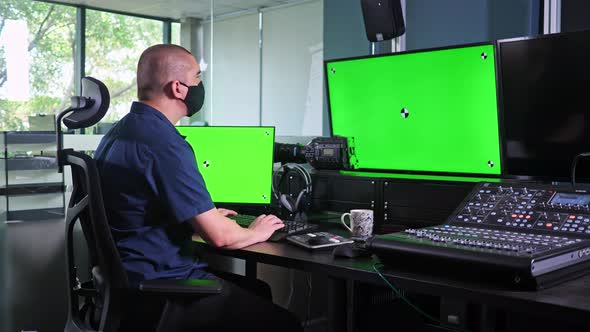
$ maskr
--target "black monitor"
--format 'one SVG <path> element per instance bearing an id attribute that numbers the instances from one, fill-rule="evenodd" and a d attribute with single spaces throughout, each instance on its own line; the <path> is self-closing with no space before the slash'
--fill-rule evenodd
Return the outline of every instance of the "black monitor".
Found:
<path id="1" fill-rule="evenodd" d="M 501 77 L 501 124 L 504 173 L 509 176 L 520 176 L 553 181 L 570 181 L 570 164 L 577 153 L 590 151 L 590 105 L 588 101 L 590 94 L 590 30 L 580 32 L 546 35 L 536 37 L 502 40 L 498 41 L 498 58 Z M 577 168 L 577 180 L 589 181 L 590 177 L 590 161 L 581 161 Z"/>

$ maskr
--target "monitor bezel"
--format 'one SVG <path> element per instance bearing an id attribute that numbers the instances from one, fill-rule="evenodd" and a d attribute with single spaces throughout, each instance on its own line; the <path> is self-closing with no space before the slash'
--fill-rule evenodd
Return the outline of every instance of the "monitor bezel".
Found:
<path id="1" fill-rule="evenodd" d="M 193 127 L 202 128 L 273 128 L 273 143 L 272 160 L 272 164 L 269 175 L 270 179 L 270 199 L 268 203 L 249 203 L 227 202 L 213 202 L 216 207 L 225 207 L 230 208 L 234 207 L 247 209 L 252 208 L 255 210 L 259 210 L 263 207 L 265 211 L 269 211 L 273 201 L 274 194 L 272 190 L 272 179 L 274 171 L 274 146 L 276 143 L 276 126 L 255 126 L 249 125 L 245 126 L 235 125 L 209 126 L 176 125 L 175 128 L 181 127 L 182 128 L 195 128 Z M 182 137 L 186 137 L 183 135 L 177 130 Z"/>

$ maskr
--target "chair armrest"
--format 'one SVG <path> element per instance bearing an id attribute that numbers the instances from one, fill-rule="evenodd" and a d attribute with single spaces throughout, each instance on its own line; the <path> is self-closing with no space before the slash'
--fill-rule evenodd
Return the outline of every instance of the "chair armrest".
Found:
<path id="1" fill-rule="evenodd" d="M 170 279 L 160 279 L 156 280 L 148 280 L 144 281 L 139 284 L 139 290 L 142 292 L 166 295 L 182 295 L 186 296 L 203 295 L 210 295 L 219 294 L 223 288 L 221 283 L 217 280 L 197 279 L 180 280 Z"/>

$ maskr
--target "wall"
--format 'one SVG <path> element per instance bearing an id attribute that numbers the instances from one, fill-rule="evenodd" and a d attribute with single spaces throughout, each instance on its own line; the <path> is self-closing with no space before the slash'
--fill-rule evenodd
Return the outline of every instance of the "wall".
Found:
<path id="1" fill-rule="evenodd" d="M 536 35 L 543 31 L 540 25 L 541 3 L 539 0 L 488 0 L 489 12 L 488 11 L 489 35 L 492 39 L 500 39 L 524 36 Z"/>
<path id="2" fill-rule="evenodd" d="M 322 81 L 323 55 L 323 36 L 321 32 L 323 24 L 323 6 L 322 1 L 315 1 L 305 4 L 265 11 L 263 18 L 262 91 L 262 125 L 276 125 L 278 135 L 322 135 L 322 111 L 323 89 Z"/>
<path id="3" fill-rule="evenodd" d="M 487 40 L 489 35 L 487 20 L 488 16 L 488 1 L 476 0 L 448 0 L 444 1 L 430 0 L 411 0 L 406 2 L 406 46 L 408 50 L 445 46 L 447 45 L 469 43 Z"/>
<path id="4" fill-rule="evenodd" d="M 341 58 L 361 56 L 365 56 L 370 54 L 370 43 L 367 39 L 364 24 L 360 2 L 360 0 L 324 0 L 324 58 L 327 60 Z"/>
<path id="5" fill-rule="evenodd" d="M 539 20 L 540 0 L 407 0 L 405 21 L 406 27 L 406 50 L 437 47 L 457 44 L 478 42 L 517 36 L 533 35 L 539 33 L 538 24 Z M 363 18 L 360 3 L 356 0 L 324 0 L 324 21 L 325 59 L 332 59 L 357 56 L 362 56 L 370 54 L 370 44 L 366 38 Z"/>
<path id="6" fill-rule="evenodd" d="M 259 47 L 259 14 L 255 12 L 243 15 L 218 19 L 203 24 L 204 48 L 204 58 L 208 66 L 204 78 L 206 92 L 205 120 L 212 125 L 265 125 L 276 126 L 278 136 L 322 135 L 322 100 L 323 96 L 322 75 L 323 51 L 323 1 L 317 0 L 289 6 L 262 9 L 262 48 Z"/>
<path id="7" fill-rule="evenodd" d="M 260 62 L 258 42 L 259 38 L 258 20 L 258 14 L 255 13 L 235 18 L 213 22 L 213 45 L 211 41 L 211 24 L 207 23 L 203 25 L 204 49 L 204 58 L 208 66 L 205 71 L 204 82 L 206 90 L 205 119 L 209 124 L 220 125 L 259 125 L 259 116 L 260 104 L 259 100 L 260 80 Z M 213 53 L 211 59 L 211 44 Z"/>
<path id="8" fill-rule="evenodd" d="M 590 21 L 588 18 L 590 14 L 590 1 L 586 0 L 563 0 L 561 14 L 562 14 L 561 21 L 561 32 L 567 32 L 581 30 L 590 29 Z"/>

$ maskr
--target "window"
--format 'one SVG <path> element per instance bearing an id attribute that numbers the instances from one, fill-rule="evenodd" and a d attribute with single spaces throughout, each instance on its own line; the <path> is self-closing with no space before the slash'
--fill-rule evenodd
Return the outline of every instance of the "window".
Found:
<path id="1" fill-rule="evenodd" d="M 69 96 L 73 94 L 74 88 L 75 19 L 76 8 L 41 2 L 14 0 L 1 0 L 0 5 L 0 131 L 13 130 L 52 130 L 53 126 L 52 116 L 68 107 Z"/>
<path id="2" fill-rule="evenodd" d="M 173 44 L 180 45 L 180 23 L 171 23 L 171 43 Z"/>
<path id="3" fill-rule="evenodd" d="M 136 66 L 142 51 L 152 45 L 162 43 L 163 38 L 162 21 L 153 20 L 93 10 L 88 10 L 86 28 L 86 75 L 94 77 L 104 82 L 109 89 L 111 96 L 111 103 L 109 111 L 102 121 L 103 129 L 99 125 L 98 133 L 104 133 L 108 128 L 108 124 L 117 121 L 128 112 L 131 104 L 137 98 L 136 77 Z"/>

